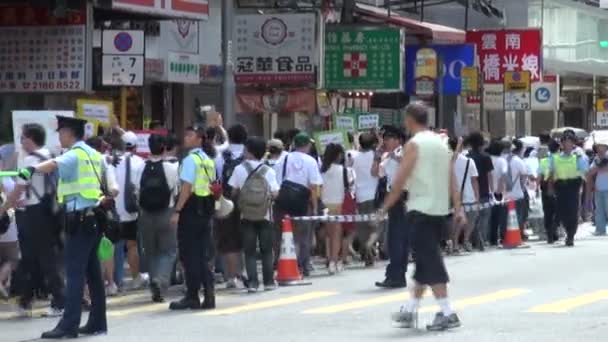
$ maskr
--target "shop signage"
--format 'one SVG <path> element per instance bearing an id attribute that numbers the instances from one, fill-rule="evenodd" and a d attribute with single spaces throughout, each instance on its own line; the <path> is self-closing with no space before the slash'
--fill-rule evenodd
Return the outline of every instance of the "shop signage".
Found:
<path id="1" fill-rule="evenodd" d="M 500 110 L 500 111 L 504 110 L 504 103 L 503 88 L 504 88 L 502 84 L 484 84 L 483 89 L 483 97 L 482 95 L 483 109 L 486 110 Z"/>
<path id="2" fill-rule="evenodd" d="M 607 127 L 608 125 L 608 99 L 598 99 L 596 103 L 596 109 L 597 117 L 596 115 L 597 120 L 596 122 L 597 126 L 602 127 Z"/>
<path id="3" fill-rule="evenodd" d="M 196 54 L 199 52 L 199 24 L 197 21 L 182 19 L 176 20 L 166 20 L 160 21 L 160 44 L 159 49 L 167 51 L 180 52 Z"/>
<path id="4" fill-rule="evenodd" d="M 334 26 L 328 26 L 325 35 L 325 60 L 324 77 L 326 89 L 351 90 L 369 90 L 398 91 L 403 89 L 403 34 L 401 30 L 388 28 L 366 27 L 359 28 Z"/>
<path id="5" fill-rule="evenodd" d="M 532 83 L 532 110 L 542 110 L 553 111 L 558 110 L 559 106 L 559 88 L 557 78 L 559 77 L 547 77 L 545 74 L 543 77 L 543 82 Z"/>
<path id="6" fill-rule="evenodd" d="M 506 71 L 504 78 L 504 111 L 514 111 L 521 110 L 525 111 L 531 109 L 530 78 L 531 75 L 529 71 Z"/>
<path id="7" fill-rule="evenodd" d="M 187 18 L 199 20 L 203 20 L 208 18 L 209 10 L 208 0 L 169 0 L 165 1 L 151 0 L 112 0 L 112 8 L 131 12 L 163 16 L 177 18 Z"/>
<path id="8" fill-rule="evenodd" d="M 342 130 L 334 130 L 330 131 L 325 131 L 317 132 L 313 133 L 317 149 L 320 154 L 324 153 L 325 147 L 331 143 L 337 144 L 343 146 L 344 150 L 350 149 L 350 146 L 346 131 Z"/>
<path id="9" fill-rule="evenodd" d="M 198 56 L 190 54 L 169 52 L 168 58 L 167 69 L 168 81 L 170 82 L 194 84 L 200 84 L 200 73 L 199 69 L 200 65 L 198 61 Z"/>
<path id="10" fill-rule="evenodd" d="M 341 130 L 345 130 L 351 132 L 355 130 L 355 121 L 356 121 L 354 116 L 346 115 L 336 115 L 335 118 L 335 128 Z"/>
<path id="11" fill-rule="evenodd" d="M 48 9 L 25 6 L 0 6 L 2 21 L 0 25 L 0 92 L 56 92 L 85 91 L 85 75 L 87 59 L 86 46 L 86 11 L 69 11 L 65 18 L 54 18 Z"/>
<path id="12" fill-rule="evenodd" d="M 502 84 L 504 80 L 505 71 L 529 71 L 530 73 L 532 82 L 537 82 L 541 80 L 542 65 L 542 34 L 540 29 L 508 29 L 506 30 L 498 30 L 468 31 L 466 35 L 466 42 L 475 44 L 479 63 L 484 83 L 489 84 Z"/>
<path id="13" fill-rule="evenodd" d="M 316 113 L 316 92 L 312 89 L 290 89 L 286 90 L 267 91 L 261 90 L 245 90 L 237 91 L 236 98 L 236 113 L 262 113 L 266 112 L 287 113 L 300 112 L 308 114 Z"/>
<path id="14" fill-rule="evenodd" d="M 479 92 L 479 69 L 476 67 L 463 67 L 461 71 L 461 96 L 476 96 Z"/>
<path id="15" fill-rule="evenodd" d="M 315 14 L 302 14 L 237 15 L 234 32 L 235 82 L 240 83 L 272 84 L 305 83 L 314 83 L 316 79 L 315 69 L 317 52 L 316 43 L 316 19 Z"/>
<path id="16" fill-rule="evenodd" d="M 441 86 L 443 95 L 459 95 L 461 91 L 461 69 L 466 66 L 474 66 L 474 46 L 471 44 L 462 44 L 460 45 L 432 45 L 424 46 L 418 45 L 406 46 L 405 55 L 405 87 L 409 95 L 415 95 L 415 85 L 416 57 L 419 50 L 426 48 L 434 50 L 437 55 L 439 65 L 436 69 L 439 74 L 443 75 L 441 79 L 443 83 Z"/>
<path id="17" fill-rule="evenodd" d="M 144 59 L 145 47 L 144 32 L 140 30 L 103 30 L 102 35 L 102 84 L 109 86 L 142 86 L 144 81 L 145 66 Z"/>
<path id="18" fill-rule="evenodd" d="M 112 116 L 114 112 L 113 109 L 113 102 L 111 101 L 96 100 L 90 99 L 77 99 L 77 116 L 81 118 L 96 122 L 103 125 L 110 125 Z"/>

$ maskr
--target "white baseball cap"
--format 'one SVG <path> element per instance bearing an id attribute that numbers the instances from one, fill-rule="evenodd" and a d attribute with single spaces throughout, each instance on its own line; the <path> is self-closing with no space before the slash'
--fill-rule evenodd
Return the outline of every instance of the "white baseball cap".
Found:
<path id="1" fill-rule="evenodd" d="M 126 131 L 122 137 L 123 142 L 125 143 L 126 147 L 133 147 L 137 146 L 137 144 L 138 138 L 136 134 L 131 131 Z"/>

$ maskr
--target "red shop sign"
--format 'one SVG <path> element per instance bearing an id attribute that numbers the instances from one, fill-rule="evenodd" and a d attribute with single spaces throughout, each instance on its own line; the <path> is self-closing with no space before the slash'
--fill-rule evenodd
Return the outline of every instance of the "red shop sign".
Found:
<path id="1" fill-rule="evenodd" d="M 542 31 L 539 29 L 508 29 L 504 30 L 468 31 L 466 34 L 466 42 L 475 44 L 478 60 L 485 84 L 502 84 L 505 71 L 530 71 L 532 82 L 536 82 L 541 80 L 542 70 Z"/>

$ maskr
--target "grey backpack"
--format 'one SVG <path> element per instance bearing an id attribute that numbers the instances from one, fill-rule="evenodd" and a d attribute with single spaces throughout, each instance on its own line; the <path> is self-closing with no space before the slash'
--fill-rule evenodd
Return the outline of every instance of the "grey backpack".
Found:
<path id="1" fill-rule="evenodd" d="M 270 186 L 265 178 L 266 174 L 270 168 L 267 165 L 261 164 L 254 169 L 248 162 L 242 163 L 248 172 L 248 176 L 239 192 L 237 204 L 243 220 L 258 221 L 264 220 L 267 213 L 270 207 L 272 198 L 271 195 Z"/>

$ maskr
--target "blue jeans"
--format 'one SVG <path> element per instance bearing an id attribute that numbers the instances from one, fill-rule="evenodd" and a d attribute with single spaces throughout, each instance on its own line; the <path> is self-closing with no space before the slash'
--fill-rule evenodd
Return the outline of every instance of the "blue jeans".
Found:
<path id="1" fill-rule="evenodd" d="M 608 219 L 608 191 L 596 191 L 594 195 L 595 205 L 595 225 L 596 227 L 595 232 L 598 234 L 606 234 L 606 226 Z"/>
<path id="2" fill-rule="evenodd" d="M 114 280 L 117 286 L 117 287 L 121 288 L 123 285 L 124 274 L 125 252 L 125 244 L 126 244 L 125 240 L 120 240 L 114 244 Z"/>

